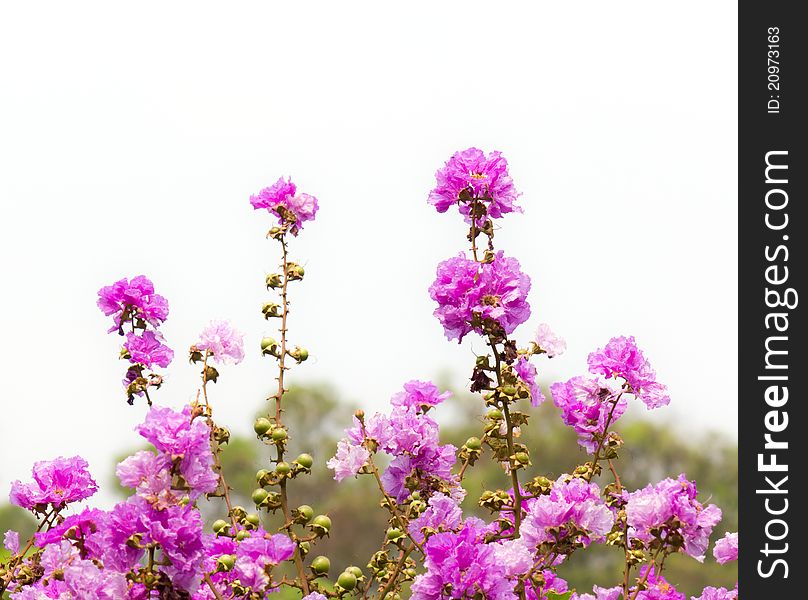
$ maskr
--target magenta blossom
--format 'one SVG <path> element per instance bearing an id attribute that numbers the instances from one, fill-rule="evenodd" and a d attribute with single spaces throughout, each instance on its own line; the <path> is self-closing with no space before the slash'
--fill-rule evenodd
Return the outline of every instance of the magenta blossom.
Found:
<path id="1" fill-rule="evenodd" d="M 453 205 L 457 205 L 461 214 L 465 216 L 467 222 L 471 223 L 471 204 L 473 199 L 479 200 L 486 211 L 486 215 L 478 218 L 477 225 L 482 226 L 487 218 L 499 218 L 508 213 L 523 211 L 515 203 L 519 196 L 508 173 L 507 161 L 497 150 L 487 155 L 477 148 L 470 148 L 464 151 L 456 152 L 436 174 L 437 185 L 429 194 L 429 201 L 440 213 L 444 213 Z"/>
<path id="2" fill-rule="evenodd" d="M 698 597 L 692 597 L 692 600 L 738 600 L 738 587 L 736 583 L 735 589 L 729 590 L 723 587 L 717 588 L 709 586 L 704 588 L 701 595 Z"/>
<path id="3" fill-rule="evenodd" d="M 4 535 L 3 546 L 12 554 L 16 554 L 19 550 L 20 546 L 20 542 L 19 533 L 13 530 L 7 530 Z"/>
<path id="4" fill-rule="evenodd" d="M 531 286 L 530 278 L 521 272 L 519 262 L 515 259 L 506 257 L 499 251 L 492 262 L 484 264 L 478 263 L 461 255 L 444 261 L 438 265 L 436 279 L 429 290 L 431 298 L 439 304 L 434 313 L 443 326 L 447 339 L 461 341 L 466 334 L 472 331 L 483 333 L 483 327 L 488 323 L 496 323 L 508 335 L 530 317 L 530 306 L 526 299 Z"/>
<path id="5" fill-rule="evenodd" d="M 645 578 L 646 587 L 638 593 L 636 587 L 631 588 L 629 598 L 640 600 L 686 600 L 685 595 L 677 591 L 674 586 L 667 581 L 661 574 L 658 575 L 653 567 L 645 566 L 641 566 L 639 570 L 639 575 L 640 579 Z"/>
<path id="6" fill-rule="evenodd" d="M 738 559 L 738 532 L 733 533 L 727 532 L 724 538 L 717 540 L 714 546 L 713 553 L 716 560 L 720 565 Z"/>
<path id="7" fill-rule="evenodd" d="M 269 187 L 263 189 L 256 195 L 250 196 L 250 201 L 254 209 L 266 209 L 278 218 L 279 224 L 289 226 L 292 234 L 296 236 L 302 227 L 304 222 L 314 220 L 318 207 L 318 202 L 315 197 L 304 193 L 297 193 L 296 185 L 289 179 L 284 180 L 282 176 L 276 183 Z"/>
<path id="8" fill-rule="evenodd" d="M 603 349 L 599 349 L 588 356 L 589 371 L 594 374 L 600 374 L 608 378 L 617 377 L 624 379 L 629 385 L 637 397 L 644 402 L 649 409 L 656 408 L 669 404 L 670 398 L 666 387 L 656 381 L 656 373 L 637 346 L 633 336 L 627 337 L 613 337 Z"/>
<path id="9" fill-rule="evenodd" d="M 152 282 L 146 277 L 141 275 L 129 280 L 124 278 L 109 286 L 104 287 L 99 290 L 97 304 L 104 314 L 108 316 L 113 316 L 114 325 L 109 332 L 120 330 L 123 318 L 130 319 L 134 317 L 146 322 L 155 327 L 165 321 L 169 311 L 168 302 L 163 296 L 156 294 Z"/>
<path id="10" fill-rule="evenodd" d="M 88 464 L 82 457 L 76 456 L 69 458 L 59 457 L 51 461 L 41 461 L 34 464 L 32 471 L 34 482 L 25 484 L 17 480 L 12 483 L 10 497 L 10 503 L 30 510 L 47 505 L 51 505 L 56 508 L 61 508 L 67 504 L 85 499 L 91 496 L 99 489 L 88 470 Z"/>
<path id="11" fill-rule="evenodd" d="M 564 382 L 555 383 L 551 387 L 551 392 L 555 405 L 561 409 L 563 422 L 574 429 L 578 435 L 578 443 L 590 453 L 594 453 L 600 441 L 607 433 L 607 423 L 611 426 L 627 409 L 627 400 L 612 389 L 600 384 L 597 380 L 579 376 Z"/>
<path id="12" fill-rule="evenodd" d="M 164 339 L 160 333 L 146 330 L 139 335 L 131 332 L 126 334 L 126 340 L 124 347 L 128 354 L 130 362 L 143 365 L 145 367 L 150 368 L 156 365 L 165 368 L 170 364 L 173 359 L 173 350 L 163 343 Z"/>
<path id="13" fill-rule="evenodd" d="M 338 442 L 336 455 L 327 461 L 326 466 L 330 469 L 334 470 L 334 480 L 341 481 L 347 477 L 356 475 L 367 462 L 371 454 L 364 446 L 351 444 L 346 438 Z"/>
<path id="14" fill-rule="evenodd" d="M 230 321 L 222 320 L 213 320 L 201 332 L 199 341 L 194 346 L 197 350 L 210 352 L 214 361 L 223 364 L 237 364 L 244 359 L 244 334 L 233 326 Z"/>
<path id="15" fill-rule="evenodd" d="M 434 383 L 414 380 L 404 384 L 404 391 L 396 394 L 392 397 L 391 402 L 394 406 L 413 407 L 422 412 L 436 406 L 452 396 L 451 392 L 447 391 L 441 393 Z"/>
<path id="16" fill-rule="evenodd" d="M 682 474 L 676 480 L 668 478 L 631 493 L 624 492 L 624 499 L 627 500 L 626 511 L 630 539 L 636 538 L 649 544 L 655 536 L 652 530 L 662 529 L 661 537 L 666 540 L 675 532 L 684 540 L 684 547 L 679 550 L 702 562 L 704 559 L 710 536 L 715 525 L 720 522 L 722 514 L 720 509 L 712 504 L 704 506 L 696 500 L 697 490 L 695 483 L 690 481 Z"/>
<path id="17" fill-rule="evenodd" d="M 529 360 L 526 356 L 520 356 L 513 365 L 514 370 L 530 392 L 530 401 L 532 406 L 537 407 L 545 401 L 546 399 L 537 382 L 537 369 Z"/>

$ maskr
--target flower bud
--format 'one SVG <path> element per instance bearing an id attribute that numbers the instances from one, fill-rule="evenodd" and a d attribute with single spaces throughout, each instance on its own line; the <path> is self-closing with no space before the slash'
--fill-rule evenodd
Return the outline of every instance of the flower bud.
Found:
<path id="1" fill-rule="evenodd" d="M 238 541 L 242 541 L 247 538 L 251 536 L 250 535 L 249 531 L 245 530 L 239 530 L 236 536 L 236 540 Z"/>
<path id="2" fill-rule="evenodd" d="M 254 513 L 249 513 L 245 518 L 245 523 L 253 527 L 256 528 L 260 525 L 260 518 L 258 514 Z"/>
<path id="3" fill-rule="evenodd" d="M 270 473 L 267 469 L 260 469 L 256 474 L 256 480 L 259 485 L 265 485 L 267 484 Z"/>
<path id="4" fill-rule="evenodd" d="M 282 286 L 282 279 L 281 275 L 277 273 L 274 273 L 266 276 L 266 285 L 267 289 L 278 288 Z"/>
<path id="5" fill-rule="evenodd" d="M 527 465 L 530 461 L 528 453 L 524 452 L 516 452 L 515 457 L 516 461 L 522 465 Z"/>
<path id="6" fill-rule="evenodd" d="M 272 427 L 272 423 L 267 418 L 263 417 L 258 417 L 254 423 L 254 430 L 259 437 L 262 437 L 268 433 Z"/>
<path id="7" fill-rule="evenodd" d="M 264 488 L 259 488 L 254 490 L 251 497 L 254 504 L 259 507 L 264 504 L 269 494 Z"/>
<path id="8" fill-rule="evenodd" d="M 276 303 L 270 302 L 265 302 L 262 307 L 262 313 L 265 319 L 269 319 L 274 317 L 278 317 L 281 315 L 279 313 L 280 305 Z"/>
<path id="9" fill-rule="evenodd" d="M 298 547 L 300 552 L 301 557 L 305 557 L 310 551 L 311 547 L 310 542 L 306 541 L 305 541 L 298 543 Z"/>
<path id="10" fill-rule="evenodd" d="M 291 470 L 291 466 L 286 462 L 281 462 L 277 463 L 275 469 L 275 473 L 280 476 L 284 476 L 288 474 Z"/>
<path id="11" fill-rule="evenodd" d="M 389 541 L 394 541 L 402 537 L 404 534 L 400 529 L 391 527 L 387 530 L 386 535 L 386 539 Z"/>
<path id="12" fill-rule="evenodd" d="M 313 458 L 310 454 L 302 453 L 293 461 L 304 469 L 308 470 L 312 468 L 313 462 Z"/>
<path id="13" fill-rule="evenodd" d="M 218 534 L 225 533 L 228 527 L 228 523 L 220 518 L 214 522 L 212 526 L 214 532 Z"/>
<path id="14" fill-rule="evenodd" d="M 466 440 L 465 446 L 471 450 L 477 450 L 481 449 L 481 440 L 477 437 L 471 437 Z"/>
<path id="15" fill-rule="evenodd" d="M 272 441 L 276 443 L 284 441 L 288 438 L 287 430 L 281 427 L 276 427 L 278 428 L 273 429 L 271 435 Z"/>
<path id="16" fill-rule="evenodd" d="M 288 353 L 293 358 L 299 363 L 306 361 L 309 356 L 308 350 L 304 348 L 298 347 L 294 347 L 296 348 Z"/>
<path id="17" fill-rule="evenodd" d="M 364 576 L 362 571 L 359 567 L 351 565 L 346 568 L 345 571 L 353 574 L 357 579 L 358 580 L 362 580 Z"/>
<path id="18" fill-rule="evenodd" d="M 515 387 L 511 386 L 506 386 L 502 388 L 502 393 L 508 396 L 512 397 L 516 395 L 517 391 Z"/>
<path id="19" fill-rule="evenodd" d="M 305 274 L 305 270 L 302 266 L 293 262 L 289 262 L 287 266 L 286 272 L 288 280 L 291 281 L 302 280 Z"/>
<path id="20" fill-rule="evenodd" d="M 316 533 L 321 536 L 328 534 L 331 528 L 332 524 L 331 520 L 328 516 L 324 515 L 317 515 L 309 525 L 309 528 Z"/>
<path id="21" fill-rule="evenodd" d="M 227 554 L 222 554 L 217 560 L 217 571 L 229 571 L 234 567 L 235 563 L 235 556 Z"/>
<path id="22" fill-rule="evenodd" d="M 494 408 L 490 410 L 489 410 L 487 414 L 486 415 L 487 418 L 493 421 L 501 420 L 503 418 L 503 414 L 502 413 L 499 409 Z"/>
<path id="23" fill-rule="evenodd" d="M 344 571 L 338 578 L 337 582 L 338 586 L 348 591 L 352 590 L 356 587 L 357 583 L 357 578 L 352 572 Z"/>
<path id="24" fill-rule="evenodd" d="M 302 505 L 293 511 L 296 521 L 304 524 L 310 522 L 314 516 L 313 508 L 308 505 Z"/>
<path id="25" fill-rule="evenodd" d="M 231 512 L 234 517 L 238 520 L 240 520 L 247 516 L 247 511 L 243 507 L 239 506 L 234 506 Z"/>
<path id="26" fill-rule="evenodd" d="M 277 341 L 270 337 L 264 337 L 261 341 L 261 349 L 264 356 L 268 355 L 277 356 L 277 351 L 278 345 Z"/>
<path id="27" fill-rule="evenodd" d="M 312 561 L 311 566 L 311 570 L 318 576 L 327 574 L 330 569 L 330 561 L 326 556 L 322 556 L 322 555 L 317 557 Z"/>

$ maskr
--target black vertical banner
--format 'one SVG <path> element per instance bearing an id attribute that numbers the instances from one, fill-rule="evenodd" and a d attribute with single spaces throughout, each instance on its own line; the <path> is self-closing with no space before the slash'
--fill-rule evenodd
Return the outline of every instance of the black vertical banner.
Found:
<path id="1" fill-rule="evenodd" d="M 805 79 L 808 72 L 806 23 L 800 16 L 802 3 L 758 0 L 739 3 L 739 468 L 740 535 L 739 596 L 748 599 L 804 597 L 806 567 L 802 560 L 808 520 L 803 512 L 808 505 L 808 418 L 806 414 L 808 364 L 805 360 L 807 340 L 803 302 L 808 303 L 808 290 L 805 286 L 808 251 L 806 247 L 808 188 L 808 140 L 803 114 L 808 108 Z"/>

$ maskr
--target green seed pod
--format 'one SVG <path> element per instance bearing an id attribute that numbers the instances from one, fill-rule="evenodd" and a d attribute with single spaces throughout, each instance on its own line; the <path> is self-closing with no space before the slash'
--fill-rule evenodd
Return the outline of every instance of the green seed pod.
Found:
<path id="1" fill-rule="evenodd" d="M 314 516 L 313 508 L 308 505 L 301 505 L 296 509 L 296 513 L 299 520 L 303 523 L 307 523 L 311 521 Z"/>
<path id="2" fill-rule="evenodd" d="M 476 437 L 471 437 L 466 440 L 465 446 L 470 450 L 477 450 L 481 449 L 482 444 L 480 439 Z"/>
<path id="3" fill-rule="evenodd" d="M 508 396 L 512 397 L 516 395 L 517 391 L 515 387 L 511 386 L 506 386 L 502 388 L 502 393 Z"/>
<path id="4" fill-rule="evenodd" d="M 298 544 L 299 549 L 301 556 L 301 557 L 305 557 L 309 552 L 311 548 L 310 542 L 307 541 L 303 541 Z"/>
<path id="5" fill-rule="evenodd" d="M 299 465 L 305 469 L 311 469 L 313 462 L 313 458 L 310 454 L 302 453 L 296 458 L 294 462 Z"/>
<path id="6" fill-rule="evenodd" d="M 214 522 L 212 526 L 214 533 L 220 534 L 226 532 L 228 524 L 225 520 L 219 519 Z"/>
<path id="7" fill-rule="evenodd" d="M 267 418 L 263 417 L 258 417 L 254 423 L 254 430 L 256 434 L 262 437 L 268 433 L 272 427 L 272 423 Z"/>
<path id="8" fill-rule="evenodd" d="M 256 474 L 256 481 L 260 484 L 264 484 L 271 472 L 265 469 L 260 469 Z"/>
<path id="9" fill-rule="evenodd" d="M 236 537 L 237 541 L 242 541 L 247 538 L 251 536 L 250 535 L 249 531 L 245 530 L 241 530 L 237 533 Z"/>
<path id="10" fill-rule="evenodd" d="M 386 538 L 390 541 L 394 541 L 400 538 L 404 535 L 400 529 L 396 528 L 389 528 L 386 533 Z"/>
<path id="11" fill-rule="evenodd" d="M 222 554 L 217 560 L 217 570 L 222 571 L 229 571 L 234 567 L 235 563 L 235 556 L 226 554 Z"/>
<path id="12" fill-rule="evenodd" d="M 353 590 L 357 584 L 357 578 L 352 572 L 345 571 L 338 577 L 337 584 L 342 588 L 349 591 Z"/>
<path id="13" fill-rule="evenodd" d="M 488 411 L 487 415 L 486 415 L 488 419 L 495 421 L 501 420 L 503 417 L 503 413 L 498 409 L 495 408 Z"/>
<path id="14" fill-rule="evenodd" d="M 517 462 L 521 463 L 521 464 L 525 465 L 529 463 L 529 455 L 525 452 L 518 452 L 515 456 Z"/>
<path id="15" fill-rule="evenodd" d="M 258 527 L 260 524 L 260 518 L 258 514 L 254 513 L 249 513 L 245 518 L 246 523 L 254 527 Z"/>
<path id="16" fill-rule="evenodd" d="M 286 462 L 280 462 L 276 464 L 275 471 L 278 475 L 283 476 L 287 475 L 291 470 L 291 466 Z"/>
<path id="17" fill-rule="evenodd" d="M 351 565 L 345 569 L 346 572 L 350 572 L 351 573 L 359 580 L 363 578 L 363 573 L 361 569 L 359 567 Z"/>
<path id="18" fill-rule="evenodd" d="M 323 555 L 317 557 L 312 561 L 311 566 L 312 571 L 317 575 L 324 575 L 328 573 L 330 569 L 330 560 L 325 556 L 321 556 Z"/>
<path id="19" fill-rule="evenodd" d="M 271 436 L 273 442 L 280 442 L 285 440 L 289 437 L 285 428 L 279 427 L 273 430 Z"/>
<path id="20" fill-rule="evenodd" d="M 261 506 L 266 500 L 269 494 L 266 489 L 260 488 L 256 488 L 253 492 L 251 497 L 253 502 L 256 506 Z"/>
<path id="21" fill-rule="evenodd" d="M 308 526 L 314 533 L 321 537 L 328 534 L 329 531 L 331 531 L 331 519 L 324 515 L 317 515 L 311 522 Z"/>

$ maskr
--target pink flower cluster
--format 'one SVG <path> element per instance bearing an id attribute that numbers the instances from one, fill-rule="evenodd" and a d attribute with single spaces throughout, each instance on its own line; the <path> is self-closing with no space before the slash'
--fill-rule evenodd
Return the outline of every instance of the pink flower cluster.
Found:
<path id="1" fill-rule="evenodd" d="M 266 209 L 277 217 L 280 225 L 289 227 L 290 232 L 296 236 L 302 228 L 304 222 L 314 220 L 318 207 L 318 202 L 315 197 L 305 193 L 298 193 L 296 185 L 289 179 L 281 177 L 271 186 L 263 189 L 257 194 L 250 197 L 250 201 L 254 209 Z"/>
<path id="2" fill-rule="evenodd" d="M 603 375 L 607 378 L 622 378 L 628 384 L 635 395 L 646 404 L 649 409 L 667 405 L 670 401 L 666 386 L 656 382 L 656 373 L 637 346 L 633 336 L 627 337 L 613 337 L 603 349 L 599 349 L 589 355 L 588 360 L 590 373 Z"/>
<path id="3" fill-rule="evenodd" d="M 430 193 L 428 201 L 441 213 L 445 212 L 453 205 L 457 205 L 461 214 L 471 223 L 471 200 L 481 200 L 487 214 L 477 219 L 477 225 L 481 227 L 487 218 L 499 218 L 508 213 L 523 211 L 515 203 L 520 194 L 516 190 L 509 174 L 507 161 L 497 150 L 487 154 L 476 148 L 470 148 L 463 151 L 456 152 L 436 174 L 437 185 Z"/>
<path id="4" fill-rule="evenodd" d="M 372 453 L 379 449 L 394 458 L 381 476 L 386 492 L 396 500 L 403 501 L 415 490 L 428 494 L 447 487 L 457 491 L 457 481 L 451 471 L 456 459 L 454 445 L 440 445 L 438 423 L 424 413 L 448 397 L 448 393 L 440 393 L 437 387 L 428 382 L 412 381 L 404 385 L 404 391 L 395 395 L 392 400 L 393 408 L 389 416 L 377 413 L 367 418 L 354 417 L 354 426 L 346 431 L 346 436 L 338 444 L 337 453 L 326 465 L 333 470 L 337 481 L 357 474 L 367 463 Z"/>
<path id="5" fill-rule="evenodd" d="M 81 457 L 77 456 L 69 458 L 60 457 L 50 461 L 42 461 L 35 463 L 32 470 L 33 482 L 25 484 L 17 480 L 12 483 L 9 499 L 11 503 L 29 510 L 35 510 L 43 513 L 50 509 L 60 509 L 71 503 L 91 497 L 99 489 L 88 470 L 88 463 Z"/>
<path id="6" fill-rule="evenodd" d="M 698 493 L 695 483 L 688 480 L 683 473 L 676 479 L 667 478 L 654 485 L 650 484 L 644 488 L 631 493 L 624 492 L 623 497 L 627 501 L 626 512 L 630 539 L 639 539 L 647 544 L 657 537 L 668 543 L 674 536 L 679 536 L 685 541 L 681 551 L 701 562 L 704 558 L 712 531 L 722 518 L 722 511 L 713 504 L 703 506 L 696 498 Z"/>
<path id="7" fill-rule="evenodd" d="M 530 278 L 520 270 L 519 262 L 515 259 L 506 257 L 499 251 L 490 263 L 481 264 L 462 255 L 445 260 L 438 265 L 436 279 L 429 289 L 430 296 L 439 305 L 434 314 L 443 326 L 447 339 L 462 341 L 463 337 L 472 331 L 482 333 L 486 321 L 494 322 L 508 335 L 529 318 L 531 313 L 527 297 L 531 287 Z"/>
<path id="8" fill-rule="evenodd" d="M 215 362 L 232 365 L 240 363 L 244 357 L 244 334 L 233 326 L 228 320 L 213 320 L 201 331 L 199 341 L 194 344 L 194 348 L 200 351 L 208 351 Z"/>

